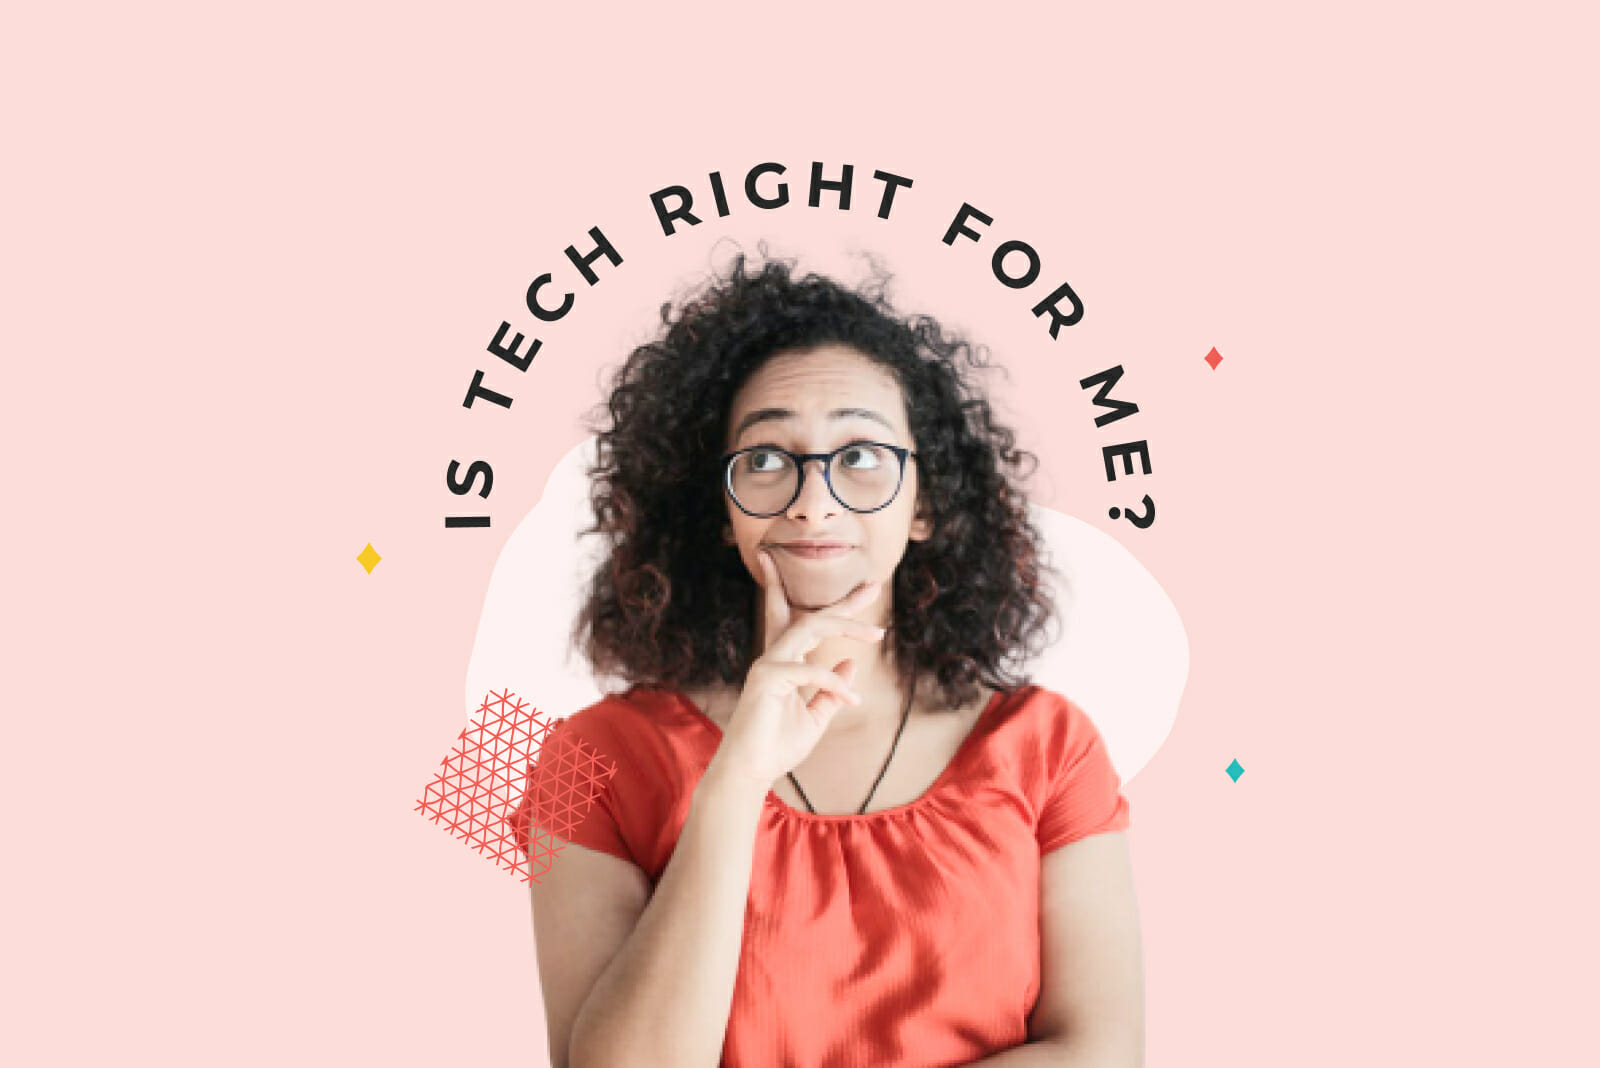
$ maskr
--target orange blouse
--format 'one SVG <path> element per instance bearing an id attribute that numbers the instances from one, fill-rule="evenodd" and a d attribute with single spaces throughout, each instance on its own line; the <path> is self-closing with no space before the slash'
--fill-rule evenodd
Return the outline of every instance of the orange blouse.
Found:
<path id="1" fill-rule="evenodd" d="M 815 814 L 794 808 L 770 791 L 758 824 L 740 960 L 721 1064 L 725 1068 L 932 1068 L 961 1065 L 1024 1042 L 1040 985 L 1041 855 L 1078 838 L 1127 828 L 1128 804 L 1100 734 L 1082 709 L 1053 691 L 1032 685 L 994 695 L 944 771 L 920 797 L 906 804 L 862 814 Z M 721 728 L 678 691 L 637 686 L 591 705 L 554 725 L 529 773 L 530 788 L 509 821 L 525 853 L 531 826 L 564 828 L 561 838 L 632 861 L 657 884 L 672 854 L 697 783 L 723 738 Z M 550 790 L 531 789 L 538 767 L 577 742 L 616 768 L 586 810 L 557 812 Z"/>

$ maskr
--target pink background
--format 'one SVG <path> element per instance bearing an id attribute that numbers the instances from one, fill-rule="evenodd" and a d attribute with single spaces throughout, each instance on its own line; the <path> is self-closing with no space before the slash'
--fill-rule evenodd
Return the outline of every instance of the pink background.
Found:
<path id="1" fill-rule="evenodd" d="M 411 810 L 478 697 L 462 689 L 482 597 L 500 546 L 581 429 L 598 378 L 649 330 L 655 305 L 705 269 L 715 241 L 764 237 L 814 267 L 854 244 L 882 253 L 904 303 L 970 330 L 1012 374 L 995 394 L 1043 465 L 1036 499 L 1118 533 L 1183 612 L 1193 663 L 1169 741 L 1127 787 L 1146 944 L 1150 1065 L 1592 1064 L 1595 954 L 1595 521 L 1595 21 L 1577 6 L 1227 4 L 957 11 L 821 4 L 595 13 L 507 5 L 449 12 L 383 5 L 33 7 L 6 19 L 5 439 L 15 473 L 5 532 L 5 1059 L 21 1065 L 546 1064 L 527 889 Z M 523 288 L 598 224 L 627 258 L 558 325 L 519 315 Z M 495 462 L 490 531 L 445 531 L 449 459 Z M 1099 432 L 1075 379 L 1116 362 L 1141 414 Z M 693 184 L 706 225 L 670 240 L 651 230 L 649 192 Z M 1017 293 L 987 275 L 987 254 L 1013 236 L 1040 250 L 1041 281 Z M 811 161 L 857 167 L 851 211 L 803 206 Z M 1077 287 L 1088 313 L 1053 343 L 1027 308 L 1061 280 Z M 797 203 L 761 213 L 738 192 L 745 169 L 782 161 Z M 1154 474 L 1106 486 L 1098 446 L 1148 437 Z M 506 317 L 546 346 L 525 376 L 483 351 Z M 938 243 L 963 199 L 996 218 L 982 245 Z M 913 178 L 889 221 L 875 219 L 874 168 Z M 1149 491 L 1160 519 L 1142 533 L 1105 515 Z M 477 367 L 515 406 L 460 406 Z M 735 213 L 716 219 L 703 175 L 723 171 Z M 354 560 L 369 540 L 385 558 L 370 576 Z"/>

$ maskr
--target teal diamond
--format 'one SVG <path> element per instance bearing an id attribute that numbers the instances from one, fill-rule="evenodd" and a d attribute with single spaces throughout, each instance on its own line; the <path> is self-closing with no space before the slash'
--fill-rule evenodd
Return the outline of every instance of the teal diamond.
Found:
<path id="1" fill-rule="evenodd" d="M 1235 783 L 1245 771 L 1235 758 L 1225 770 Z"/>

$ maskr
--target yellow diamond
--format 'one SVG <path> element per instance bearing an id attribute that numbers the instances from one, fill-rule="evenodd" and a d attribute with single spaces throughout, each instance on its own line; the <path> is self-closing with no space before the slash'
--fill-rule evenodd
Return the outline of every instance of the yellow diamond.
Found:
<path id="1" fill-rule="evenodd" d="M 377 564 L 382 558 L 369 542 L 362 552 L 358 555 L 357 559 L 367 571 L 369 575 Z"/>

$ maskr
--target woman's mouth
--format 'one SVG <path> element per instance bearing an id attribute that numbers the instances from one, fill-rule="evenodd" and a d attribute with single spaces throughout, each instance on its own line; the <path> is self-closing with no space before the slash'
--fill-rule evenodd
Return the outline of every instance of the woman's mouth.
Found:
<path id="1" fill-rule="evenodd" d="M 794 544 L 779 544 L 777 547 L 787 553 L 800 559 L 827 559 L 843 555 L 849 552 L 852 547 L 847 545 L 816 545 Z"/>

